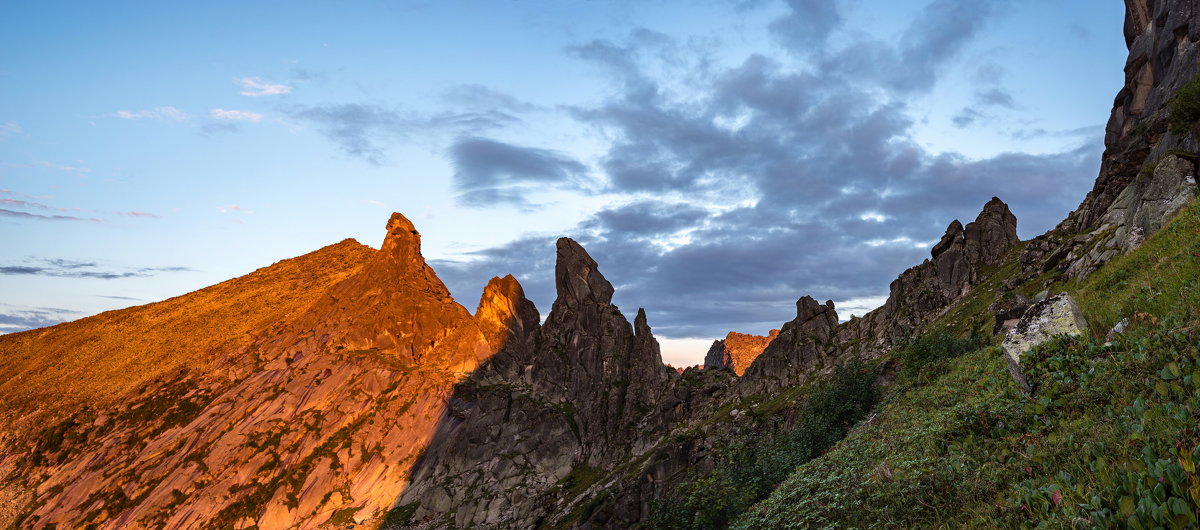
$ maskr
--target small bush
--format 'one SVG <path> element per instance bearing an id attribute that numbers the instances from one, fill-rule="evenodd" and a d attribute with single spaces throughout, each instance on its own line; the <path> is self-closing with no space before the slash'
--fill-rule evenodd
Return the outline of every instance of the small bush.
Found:
<path id="1" fill-rule="evenodd" d="M 1194 78 L 1181 87 L 1169 104 L 1168 126 L 1170 131 L 1177 134 L 1185 134 L 1191 132 L 1200 122 L 1200 72 Z"/>
<path id="2" fill-rule="evenodd" d="M 987 340 L 977 328 L 966 338 L 960 338 L 947 331 L 939 331 L 922 336 L 898 351 L 895 356 L 901 363 L 900 376 L 907 381 L 928 381 L 945 371 L 946 361 L 978 349 L 986 344 Z"/>

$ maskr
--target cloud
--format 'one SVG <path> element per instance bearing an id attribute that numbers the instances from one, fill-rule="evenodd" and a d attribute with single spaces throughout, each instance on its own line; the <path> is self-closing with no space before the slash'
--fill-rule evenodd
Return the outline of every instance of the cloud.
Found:
<path id="1" fill-rule="evenodd" d="M 128 301 L 142 301 L 142 299 L 131 297 L 126 296 L 110 295 L 97 295 L 97 297 L 104 298 L 119 300 Z"/>
<path id="2" fill-rule="evenodd" d="M 979 112 L 970 108 L 962 108 L 955 116 L 951 118 L 952 123 L 959 128 L 966 128 L 986 119 L 986 116 Z"/>
<path id="3" fill-rule="evenodd" d="M 262 114 L 250 111 L 238 110 L 230 110 L 215 108 L 210 111 L 210 117 L 218 120 L 233 121 L 239 121 L 258 122 L 262 120 L 264 116 Z"/>
<path id="4" fill-rule="evenodd" d="M 288 111 L 289 117 L 313 123 L 321 134 L 331 140 L 348 155 L 379 166 L 386 160 L 385 148 L 403 140 L 444 135 L 454 136 L 471 133 L 478 133 L 519 123 L 520 119 L 510 114 L 498 110 L 451 112 L 443 112 L 425 115 L 376 105 L 360 104 L 336 104 L 294 108 Z"/>
<path id="5" fill-rule="evenodd" d="M 253 214 L 256 212 L 253 210 L 249 210 L 235 204 L 229 204 L 231 205 L 222 206 L 217 208 L 218 212 L 222 214 L 235 213 Z"/>
<path id="6" fill-rule="evenodd" d="M 147 110 L 135 111 L 120 110 L 115 113 L 116 117 L 127 120 L 148 119 L 183 121 L 190 119 L 190 115 L 186 112 L 180 109 L 170 106 L 166 106 Z"/>
<path id="7" fill-rule="evenodd" d="M 22 128 L 14 121 L 10 120 L 0 124 L 0 142 L 8 138 L 8 137 L 17 135 L 23 133 Z"/>
<path id="8" fill-rule="evenodd" d="M 43 215 L 0 208 L 0 217 L 6 217 L 22 219 L 39 220 L 64 221 L 76 221 L 103 222 L 103 219 L 93 218 L 86 218 L 73 216 L 59 215 Z"/>
<path id="9" fill-rule="evenodd" d="M 73 173 L 84 174 L 92 172 L 90 168 L 71 166 L 40 160 L 34 160 L 33 162 L 25 164 L 5 164 L 10 167 L 17 168 L 40 168 Z"/>
<path id="10" fill-rule="evenodd" d="M 59 308 L 18 306 L 10 304 L 0 304 L 0 334 L 10 333 L 49 326 L 77 318 L 83 314 L 82 312 Z"/>
<path id="11" fill-rule="evenodd" d="M 31 258 L 28 262 L 34 264 L 0 266 L 0 275 L 15 276 L 41 276 L 62 278 L 111 279 L 139 278 L 155 276 L 162 273 L 179 272 L 193 272 L 192 268 L 175 266 L 167 267 L 151 267 L 116 269 L 104 269 L 94 262 L 85 262 L 59 259 Z"/>
<path id="12" fill-rule="evenodd" d="M 162 217 L 156 214 L 148 212 L 138 211 L 130 211 L 126 212 L 120 212 L 120 215 L 131 217 L 142 218 L 161 219 Z"/>
<path id="13" fill-rule="evenodd" d="M 14 207 L 24 208 L 28 209 L 49 210 L 50 208 L 43 204 L 24 200 L 4 198 L 0 198 L 0 205 Z"/>
<path id="14" fill-rule="evenodd" d="M 599 158 L 600 192 L 616 198 L 617 204 L 601 209 L 562 234 L 528 234 L 512 242 L 434 263 L 440 275 L 460 298 L 475 297 L 490 276 L 515 273 L 543 312 L 553 300 L 554 238 L 563 234 L 579 240 L 599 263 L 602 272 L 618 287 L 616 301 L 627 314 L 646 306 L 654 331 L 664 337 L 720 337 L 730 330 L 763 333 L 794 317 L 794 301 L 803 294 L 847 302 L 846 310 L 862 313 L 887 294 L 888 284 L 905 269 L 921 262 L 952 219 L 970 222 L 993 194 L 1008 202 L 1019 219 L 1019 232 L 1025 239 L 1050 228 L 1079 202 L 1098 172 L 1103 131 L 1082 134 L 1076 147 L 1048 154 L 1006 153 L 982 159 L 928 151 L 913 139 L 915 123 L 906 102 L 937 84 L 939 75 L 992 16 L 995 3 L 936 0 L 919 13 L 897 42 L 858 40 L 838 49 L 826 38 L 805 54 L 812 64 L 752 54 L 728 67 L 712 66 L 679 93 L 661 76 L 663 56 L 645 51 L 671 46 L 630 37 L 626 42 L 593 41 L 568 49 L 571 55 L 603 67 L 612 74 L 613 96 L 596 105 L 569 109 L 575 119 L 613 141 Z M 507 175 L 521 172 L 463 172 L 461 190 L 477 186 L 504 199 L 521 200 Z M 571 182 L 574 172 L 547 169 L 516 183 Z M 1008 104 L 996 82 L 980 90 L 996 109 Z M 964 126 L 979 117 L 964 113 Z"/>
<path id="15" fill-rule="evenodd" d="M 1004 90 L 999 88 L 994 87 L 987 89 L 979 90 L 974 94 L 974 98 L 977 103 L 981 105 L 1011 109 L 1015 108 L 1015 101 L 1011 94 Z"/>
<path id="16" fill-rule="evenodd" d="M 830 34 L 841 26 L 844 20 L 834 0 L 786 0 L 787 5 L 790 10 L 788 14 L 772 22 L 769 27 L 771 35 L 789 49 L 796 52 L 807 53 L 823 47 Z"/>
<path id="17" fill-rule="evenodd" d="M 475 109 L 516 111 L 517 112 L 527 112 L 541 109 L 540 107 L 518 99 L 513 96 L 479 84 L 464 84 L 451 88 L 443 94 L 442 99 L 451 104 Z"/>
<path id="18" fill-rule="evenodd" d="M 251 97 L 274 95 L 284 95 L 290 93 L 292 89 L 289 85 L 268 82 L 256 77 L 244 77 L 242 78 L 235 78 L 233 81 L 244 89 L 239 93 L 244 96 L 253 96 Z"/>
<path id="19" fill-rule="evenodd" d="M 476 207 L 493 205 L 499 202 L 527 205 L 526 194 L 547 187 L 583 189 L 587 172 L 586 166 L 562 153 L 545 149 L 518 146 L 484 138 L 468 137 L 456 140 L 449 150 L 455 170 L 452 178 L 462 204 Z"/>

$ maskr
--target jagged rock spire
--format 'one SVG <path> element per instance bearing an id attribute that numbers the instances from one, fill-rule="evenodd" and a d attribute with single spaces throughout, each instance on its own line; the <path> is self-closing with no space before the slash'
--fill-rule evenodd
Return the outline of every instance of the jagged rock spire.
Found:
<path id="1" fill-rule="evenodd" d="M 961 243 L 963 239 L 963 226 L 960 221 L 956 219 L 950 223 L 941 239 L 931 250 L 931 256 L 935 259 L 947 251 L 954 247 L 956 243 Z"/>
<path id="2" fill-rule="evenodd" d="M 557 242 L 557 251 L 555 277 L 557 293 L 555 305 L 564 304 L 571 306 L 587 303 L 610 304 L 615 290 L 599 271 L 597 264 L 580 244 L 570 238 L 562 237 Z"/>
<path id="3" fill-rule="evenodd" d="M 1020 241 L 1016 234 L 1017 219 L 1006 204 L 997 197 L 993 197 L 984 207 L 975 221 L 966 225 L 963 233 L 966 244 L 966 253 L 969 261 L 988 265 L 995 265 L 1002 259 L 1012 245 Z"/>
<path id="4" fill-rule="evenodd" d="M 494 276 L 486 286 L 481 296 L 474 318 L 490 344 L 497 350 L 504 345 L 510 335 L 523 336 L 537 327 L 540 321 L 540 315 L 535 305 L 527 299 L 518 280 L 510 274 L 502 278 Z"/>
<path id="5" fill-rule="evenodd" d="M 387 224 L 387 234 L 381 248 L 381 252 L 387 256 L 393 258 L 402 263 L 410 263 L 416 261 L 423 261 L 420 252 L 420 235 L 411 221 L 401 214 L 397 212 L 392 214 Z"/>

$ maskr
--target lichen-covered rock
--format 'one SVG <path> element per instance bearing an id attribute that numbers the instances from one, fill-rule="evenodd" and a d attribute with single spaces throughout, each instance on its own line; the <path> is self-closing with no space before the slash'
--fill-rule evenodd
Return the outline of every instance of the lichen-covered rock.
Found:
<path id="1" fill-rule="evenodd" d="M 1009 370 L 1015 380 L 1026 393 L 1031 389 L 1020 363 L 1021 354 L 1059 335 L 1079 336 L 1087 331 L 1087 323 L 1081 311 L 1069 294 L 1061 293 L 1037 303 L 1030 307 L 1014 328 L 1010 330 L 1002 344 L 1002 349 Z"/>

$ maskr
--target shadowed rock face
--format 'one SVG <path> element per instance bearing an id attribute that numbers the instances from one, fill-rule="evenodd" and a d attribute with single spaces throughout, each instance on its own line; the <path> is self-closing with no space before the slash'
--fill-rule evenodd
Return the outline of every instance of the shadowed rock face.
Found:
<path id="1" fill-rule="evenodd" d="M 1084 278 L 1113 257 L 1138 246 L 1195 195 L 1195 181 L 1187 178 L 1196 175 L 1196 155 L 1200 150 L 1195 131 L 1180 134 L 1168 131 L 1169 103 L 1179 88 L 1196 76 L 1200 53 L 1200 0 L 1126 0 L 1125 37 L 1129 52 L 1125 68 L 1125 84 L 1117 95 L 1105 132 L 1105 147 L 1099 177 L 1083 201 L 1056 229 L 1031 241 L 1020 258 L 1025 279 L 1056 269 L 1070 278 Z"/>
<path id="2" fill-rule="evenodd" d="M 613 288 L 600 272 L 595 262 L 576 241 L 563 237 L 557 244 L 556 282 L 558 296 L 544 326 L 537 326 L 537 314 L 513 278 L 494 279 L 485 291 L 476 320 L 501 321 L 488 315 L 507 316 L 509 334 L 500 351 L 457 387 L 431 448 L 418 466 L 398 505 L 413 507 L 415 520 L 432 519 L 453 510 L 455 524 L 508 528 L 533 527 L 567 494 L 560 482 L 572 473 L 608 470 L 631 455 L 639 421 L 658 403 L 676 374 L 665 367 L 643 311 L 639 311 L 632 326 L 611 302 Z M 484 330 L 501 328 L 481 323 Z"/>
<path id="3" fill-rule="evenodd" d="M 976 219 L 964 227 L 957 219 L 949 225 L 944 235 L 931 250 L 931 259 L 907 270 L 891 283 L 889 297 L 884 305 L 861 318 L 851 319 L 839 332 L 840 340 L 844 342 L 857 341 L 862 352 L 868 356 L 875 355 L 910 336 L 922 326 L 936 318 L 955 300 L 969 292 L 981 279 L 980 275 L 987 268 L 1001 263 L 1019 241 L 1016 231 L 1017 220 L 1005 203 L 994 196 L 982 209 Z"/>
<path id="4" fill-rule="evenodd" d="M 455 302 L 420 255 L 419 236 L 407 218 L 394 214 L 380 252 L 364 248 L 359 262 L 331 284 L 313 281 L 298 312 L 254 330 L 255 339 L 237 348 L 194 352 L 193 357 L 204 364 L 181 362 L 180 368 L 99 408 L 79 410 L 58 426 L 63 444 L 32 449 L 33 460 L 0 455 L 0 469 L 15 472 L 41 493 L 15 524 L 20 528 L 81 527 L 93 522 L 100 528 L 165 527 L 172 528 L 242 527 L 277 528 L 316 528 L 336 513 L 359 522 L 379 521 L 401 491 L 415 457 L 428 444 L 455 381 L 492 352 L 496 328 L 488 320 L 485 333 L 467 311 Z M 71 324 L 74 333 L 104 343 L 106 335 L 155 334 L 155 323 L 138 323 L 133 327 L 87 326 L 87 320 Z M 488 293 L 483 315 L 529 317 L 529 308 L 504 302 L 513 285 L 502 283 Z M 304 288 L 303 284 L 273 275 L 273 267 L 259 272 L 267 281 L 234 280 L 253 292 L 271 293 Z M 240 312 L 216 313 L 225 321 L 204 321 L 206 334 L 229 333 L 257 309 L 252 305 Z M 179 298 L 184 312 L 207 313 L 199 293 Z M 336 255 L 323 250 L 296 260 L 315 268 Z M 34 341 L 32 351 L 74 362 L 71 351 L 38 350 Z M 170 345 L 173 335 L 161 335 L 158 344 Z M 18 336 L 47 333 L 38 329 Z"/>

